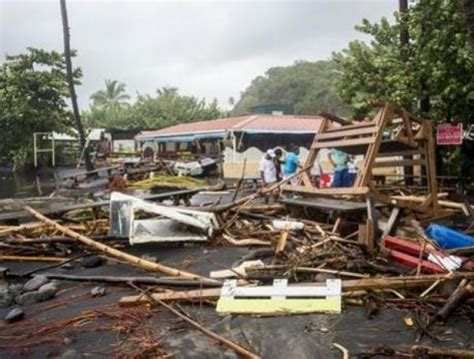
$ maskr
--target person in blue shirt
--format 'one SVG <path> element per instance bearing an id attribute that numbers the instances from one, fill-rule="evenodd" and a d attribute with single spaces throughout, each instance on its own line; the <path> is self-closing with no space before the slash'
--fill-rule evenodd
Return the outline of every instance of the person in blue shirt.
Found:
<path id="1" fill-rule="evenodd" d="M 299 148 L 295 145 L 291 146 L 290 151 L 286 154 L 284 166 L 283 170 L 284 178 L 286 178 L 294 174 L 300 166 L 299 161 L 298 154 L 299 156 Z M 290 181 L 293 185 L 297 183 L 297 177 L 293 177 Z"/>
<path id="2" fill-rule="evenodd" d="M 333 177 L 332 187 L 336 188 L 345 187 L 350 187 L 352 184 L 352 177 L 349 173 L 348 169 L 349 155 L 342 151 L 334 148 L 329 151 L 328 158 L 334 168 Z"/>

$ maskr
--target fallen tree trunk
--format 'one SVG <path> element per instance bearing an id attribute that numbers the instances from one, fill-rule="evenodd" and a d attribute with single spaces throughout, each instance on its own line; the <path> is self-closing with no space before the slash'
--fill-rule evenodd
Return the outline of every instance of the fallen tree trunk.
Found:
<path id="1" fill-rule="evenodd" d="M 203 279 L 206 278 L 189 272 L 183 271 L 157 263 L 152 262 L 121 251 L 109 246 L 93 240 L 70 229 L 59 224 L 43 215 L 30 207 L 26 206 L 25 209 L 35 217 L 45 223 L 53 227 L 64 234 L 88 246 L 105 253 L 106 254 L 147 270 L 160 272 L 168 275 L 181 277 L 191 279 Z"/>

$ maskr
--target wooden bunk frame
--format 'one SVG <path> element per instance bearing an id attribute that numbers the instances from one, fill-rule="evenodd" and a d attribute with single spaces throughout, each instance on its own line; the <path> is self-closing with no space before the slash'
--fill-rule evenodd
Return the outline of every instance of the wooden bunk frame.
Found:
<path id="1" fill-rule="evenodd" d="M 415 211 L 421 219 L 439 217 L 444 214 L 438 203 L 438 189 L 436 179 L 435 154 L 432 125 L 430 120 L 416 118 L 404 109 L 387 103 L 380 106 L 380 110 L 372 120 L 342 125 L 335 124 L 326 116 L 313 142 L 304 167 L 309 169 L 301 174 L 296 185 L 284 185 L 282 190 L 314 195 L 337 197 L 344 196 L 352 196 L 366 198 L 370 197 L 381 202 L 395 204 L 400 207 L 406 207 Z M 344 188 L 317 188 L 313 186 L 310 180 L 309 172 L 320 150 L 336 148 L 353 155 L 365 155 L 359 167 L 353 186 Z M 374 180 L 373 169 L 380 167 L 400 167 L 423 166 L 426 170 L 427 190 L 423 194 L 425 199 L 422 204 L 413 202 L 408 195 L 407 200 L 391 198 L 389 193 L 384 193 L 383 188 L 379 188 Z M 386 158 L 404 156 L 403 159 L 391 160 Z M 386 135 L 390 131 L 389 139 Z"/>

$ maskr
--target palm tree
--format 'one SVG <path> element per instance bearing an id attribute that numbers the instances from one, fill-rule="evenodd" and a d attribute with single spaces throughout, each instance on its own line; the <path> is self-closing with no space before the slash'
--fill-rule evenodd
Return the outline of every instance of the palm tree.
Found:
<path id="1" fill-rule="evenodd" d="M 94 104 L 92 105 L 106 108 L 121 107 L 127 105 L 127 101 L 130 97 L 126 92 L 126 85 L 115 80 L 105 80 L 105 90 L 100 90 L 92 94 L 90 97 Z"/>
<path id="2" fill-rule="evenodd" d="M 62 23 L 63 30 L 64 50 L 66 69 L 66 75 L 71 99 L 73 112 L 73 116 L 79 136 L 81 151 L 84 157 L 87 172 L 94 170 L 94 166 L 91 160 L 84 129 L 80 115 L 77 101 L 77 97 L 74 86 L 73 73 L 70 45 L 70 37 L 66 1 L 67 0 L 60 0 L 60 4 Z"/>

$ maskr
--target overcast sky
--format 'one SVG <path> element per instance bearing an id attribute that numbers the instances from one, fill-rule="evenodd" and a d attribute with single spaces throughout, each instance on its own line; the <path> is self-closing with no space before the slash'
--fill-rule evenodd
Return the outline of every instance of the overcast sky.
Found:
<path id="1" fill-rule="evenodd" d="M 229 96 L 237 99 L 253 78 L 264 73 L 269 67 L 290 64 L 299 59 L 313 60 L 330 58 L 332 52 L 342 50 L 350 40 L 362 37 L 353 28 L 365 17 L 373 21 L 392 14 L 398 7 L 398 0 L 328 0 L 294 1 L 117 1 L 68 0 L 68 7 L 72 47 L 79 51 L 73 65 L 82 67 L 83 73 L 82 85 L 78 89 L 80 108 L 88 107 L 90 94 L 103 87 L 104 79 L 115 79 L 125 83 L 130 93 L 151 93 L 162 86 L 176 86 L 182 92 L 211 100 L 215 98 L 226 108 Z M 3 62 L 5 54 L 19 54 L 29 46 L 62 51 L 62 33 L 59 0 L 0 0 L 0 55 Z"/>

